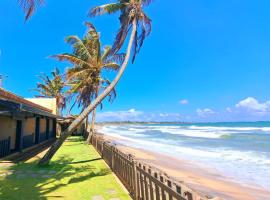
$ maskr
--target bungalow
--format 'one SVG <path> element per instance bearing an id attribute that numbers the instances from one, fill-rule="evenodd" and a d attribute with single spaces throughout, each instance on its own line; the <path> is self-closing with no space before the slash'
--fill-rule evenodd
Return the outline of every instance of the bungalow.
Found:
<path id="1" fill-rule="evenodd" d="M 25 99 L 12 93 L 0 88 L 0 158 L 6 156 L 11 153 L 19 151 L 37 144 L 39 144 L 48 140 L 56 137 L 57 116 L 54 110 L 44 106 L 38 104 L 36 100 L 31 101 L 31 99 Z M 52 101 L 55 99 L 51 99 Z"/>

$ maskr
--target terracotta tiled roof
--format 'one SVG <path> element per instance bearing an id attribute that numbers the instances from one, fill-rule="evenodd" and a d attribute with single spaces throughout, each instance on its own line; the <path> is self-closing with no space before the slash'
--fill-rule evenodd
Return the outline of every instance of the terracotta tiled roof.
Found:
<path id="1" fill-rule="evenodd" d="M 0 88 L 0 98 L 3 98 L 8 100 L 13 101 L 17 103 L 22 103 L 35 108 L 51 113 L 52 113 L 52 110 L 39 105 L 29 101 L 15 94 L 5 90 L 4 89 Z"/>

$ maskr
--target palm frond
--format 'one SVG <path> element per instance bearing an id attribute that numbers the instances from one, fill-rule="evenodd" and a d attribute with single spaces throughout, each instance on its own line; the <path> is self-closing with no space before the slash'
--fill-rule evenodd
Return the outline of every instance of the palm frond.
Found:
<path id="1" fill-rule="evenodd" d="M 90 67 L 94 67 L 91 64 L 72 54 L 64 53 L 65 54 L 60 54 L 51 56 L 51 57 L 56 59 L 60 61 L 68 61 L 76 65 L 86 65 Z"/>
<path id="2" fill-rule="evenodd" d="M 65 41 L 73 47 L 74 51 L 75 54 L 79 54 L 81 58 L 85 58 L 86 60 L 91 58 L 91 56 L 87 48 L 82 40 L 77 36 L 70 36 L 68 37 L 67 37 Z"/>
<path id="3" fill-rule="evenodd" d="M 119 64 L 112 62 L 110 62 L 105 64 L 104 63 L 103 68 L 116 71 L 119 70 L 120 66 Z"/>
<path id="4" fill-rule="evenodd" d="M 26 21 L 32 16 L 35 11 L 37 7 L 44 4 L 44 0 L 18 0 L 19 4 L 22 8 L 25 13 L 25 21 Z"/>
<path id="5" fill-rule="evenodd" d="M 121 10 L 123 8 L 124 4 L 120 3 L 110 3 L 112 4 L 107 4 L 100 6 L 98 6 L 90 10 L 89 15 L 90 16 L 92 17 L 105 14 L 111 14 Z"/>

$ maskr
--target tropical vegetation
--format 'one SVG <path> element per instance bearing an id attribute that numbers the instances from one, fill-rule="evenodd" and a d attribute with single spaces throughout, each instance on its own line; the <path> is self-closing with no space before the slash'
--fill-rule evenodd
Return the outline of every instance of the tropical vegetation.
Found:
<path id="1" fill-rule="evenodd" d="M 66 84 L 64 80 L 63 75 L 61 75 L 59 70 L 57 67 L 55 70 L 51 72 L 52 78 L 51 78 L 47 75 L 43 73 L 39 77 L 42 82 L 38 82 L 37 84 L 37 88 L 33 90 L 35 90 L 40 94 L 35 96 L 37 97 L 55 98 L 56 102 L 58 114 L 61 114 L 63 109 L 65 109 L 67 104 L 67 98 L 64 91 L 65 87 Z"/>
<path id="2" fill-rule="evenodd" d="M 93 16 L 116 13 L 118 10 L 120 13 L 120 20 L 121 26 L 118 32 L 114 43 L 111 51 L 109 52 L 112 54 L 116 53 L 120 50 L 123 45 L 130 30 L 131 30 L 130 38 L 128 44 L 126 52 L 125 58 L 115 78 L 111 83 L 91 104 L 86 107 L 83 111 L 73 122 L 61 135 L 59 139 L 55 142 L 40 161 L 39 164 L 44 165 L 48 164 L 51 159 L 67 138 L 86 117 L 108 96 L 115 87 L 119 81 L 123 74 L 127 66 L 131 54 L 132 52 L 132 62 L 134 62 L 136 56 L 143 44 L 145 38 L 150 34 L 151 30 L 151 21 L 149 17 L 142 11 L 144 7 L 150 4 L 151 0 L 119 0 L 115 3 L 102 5 L 94 8 L 90 11 L 90 15 Z"/>
<path id="3" fill-rule="evenodd" d="M 66 42 L 71 45 L 72 45 L 73 51 L 72 53 L 65 53 L 52 56 L 60 61 L 67 61 L 74 65 L 70 68 L 68 68 L 66 73 L 67 85 L 71 88 L 67 91 L 71 95 L 76 95 L 75 102 L 84 110 L 98 95 L 100 91 L 101 92 L 110 84 L 110 80 L 102 77 L 101 73 L 108 70 L 111 71 L 117 71 L 120 67 L 119 63 L 122 63 L 125 55 L 123 54 L 111 54 L 111 47 L 105 46 L 103 51 L 102 49 L 99 35 L 96 29 L 91 23 L 87 22 L 86 25 L 88 29 L 86 35 L 81 39 L 77 36 L 70 36 L 66 38 Z M 96 108 L 92 114 L 92 122 L 90 132 L 94 131 L 94 124 L 95 120 Z M 116 95 L 116 91 L 113 89 L 109 94 L 109 101 L 112 102 Z M 87 141 L 89 142 L 90 138 L 90 133 Z M 85 121 L 88 122 L 88 119 Z"/>

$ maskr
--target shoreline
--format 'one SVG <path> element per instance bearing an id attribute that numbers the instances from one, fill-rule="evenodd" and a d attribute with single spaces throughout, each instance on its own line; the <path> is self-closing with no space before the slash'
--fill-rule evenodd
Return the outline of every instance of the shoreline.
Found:
<path id="1" fill-rule="evenodd" d="M 227 179 L 219 173 L 205 166 L 199 164 L 192 161 L 180 159 L 162 154 L 141 149 L 137 148 L 129 147 L 119 143 L 119 141 L 124 142 L 123 138 L 119 137 L 115 137 L 109 136 L 100 133 L 104 139 L 113 143 L 116 143 L 118 149 L 127 154 L 131 154 L 135 156 L 135 158 L 153 166 L 165 172 L 170 176 L 192 188 L 199 192 L 210 196 L 223 198 L 227 200 L 264 200 L 270 197 L 270 190 L 253 186 L 247 186 Z"/>

